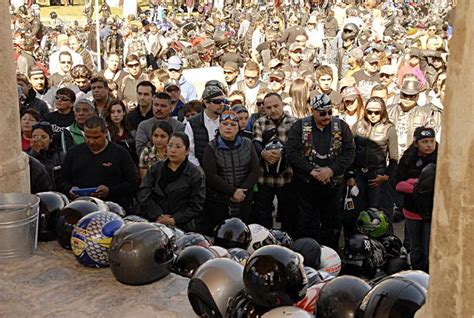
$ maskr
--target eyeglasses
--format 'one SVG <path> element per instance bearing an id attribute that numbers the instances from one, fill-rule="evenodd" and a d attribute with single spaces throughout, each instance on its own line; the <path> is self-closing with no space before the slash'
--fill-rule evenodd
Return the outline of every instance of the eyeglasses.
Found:
<path id="1" fill-rule="evenodd" d="M 170 87 L 172 88 L 168 88 L 167 87 L 166 92 L 171 92 L 169 93 L 175 92 L 179 92 L 180 90 L 180 88 L 176 87 Z"/>
<path id="2" fill-rule="evenodd" d="M 227 113 L 222 115 L 221 116 L 221 121 L 232 120 L 230 121 L 238 122 L 238 117 L 233 114 L 229 114 Z"/>
<path id="3" fill-rule="evenodd" d="M 127 64 L 127 67 L 132 68 L 138 67 L 141 65 L 138 63 L 134 64 Z"/>
<path id="4" fill-rule="evenodd" d="M 329 111 L 318 111 L 320 117 L 331 116 L 332 116 L 332 110 L 327 110 Z"/>
<path id="5" fill-rule="evenodd" d="M 381 111 L 374 111 L 368 110 L 366 111 L 368 115 L 380 115 L 381 113 Z"/>
<path id="6" fill-rule="evenodd" d="M 70 101 L 72 100 L 68 97 L 63 95 L 56 95 L 55 98 L 57 100 L 66 101 Z"/>
<path id="7" fill-rule="evenodd" d="M 214 104 L 227 104 L 227 99 L 211 99 L 210 102 Z"/>

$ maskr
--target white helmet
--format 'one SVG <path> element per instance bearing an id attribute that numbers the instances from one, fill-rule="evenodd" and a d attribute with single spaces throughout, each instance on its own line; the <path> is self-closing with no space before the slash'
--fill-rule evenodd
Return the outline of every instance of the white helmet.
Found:
<path id="1" fill-rule="evenodd" d="M 300 308 L 291 306 L 285 306 L 281 307 L 278 307 L 271 310 L 266 313 L 261 317 L 264 318 L 282 318 L 286 317 L 301 318 L 314 318 L 314 316 L 308 312 Z"/>
<path id="2" fill-rule="evenodd" d="M 258 249 L 263 246 L 275 244 L 277 244 L 277 242 L 273 235 L 272 235 L 268 229 L 258 224 L 250 224 L 248 226 L 251 232 L 251 237 L 252 239 L 247 249 L 250 254 L 252 254 Z"/>
<path id="3" fill-rule="evenodd" d="M 321 262 L 319 270 L 320 270 L 324 271 L 337 277 L 341 270 L 341 259 L 337 252 L 331 248 L 326 246 L 321 246 Z"/>

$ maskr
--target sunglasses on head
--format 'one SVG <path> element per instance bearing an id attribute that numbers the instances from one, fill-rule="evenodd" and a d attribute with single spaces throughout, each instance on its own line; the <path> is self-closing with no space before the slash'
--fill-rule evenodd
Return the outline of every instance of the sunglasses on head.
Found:
<path id="1" fill-rule="evenodd" d="M 221 115 L 221 121 L 232 120 L 230 121 L 238 122 L 238 117 L 233 114 L 225 114 Z"/>
<path id="2" fill-rule="evenodd" d="M 227 104 L 227 99 L 211 99 L 210 102 L 214 104 Z"/>
<path id="3" fill-rule="evenodd" d="M 366 111 L 368 115 L 380 115 L 381 113 L 381 111 L 376 111 L 368 110 Z"/>
<path id="4" fill-rule="evenodd" d="M 72 100 L 68 97 L 63 95 L 56 95 L 55 98 L 57 100 L 66 101 L 70 101 Z"/>
<path id="5" fill-rule="evenodd" d="M 320 117 L 331 116 L 332 116 L 332 110 L 330 109 L 331 110 L 323 111 L 318 111 Z"/>

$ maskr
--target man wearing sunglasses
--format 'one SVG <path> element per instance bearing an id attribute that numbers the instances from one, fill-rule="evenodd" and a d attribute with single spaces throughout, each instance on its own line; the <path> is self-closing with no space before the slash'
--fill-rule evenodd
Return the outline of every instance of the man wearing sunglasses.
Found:
<path id="1" fill-rule="evenodd" d="M 44 115 L 44 120 L 48 122 L 52 125 L 53 132 L 57 133 L 65 129 L 74 123 L 75 119 L 73 109 L 73 105 L 76 99 L 75 93 L 69 88 L 64 87 L 57 90 L 55 98 L 54 106 L 56 110 L 53 112 L 48 113 Z"/>
<path id="2" fill-rule="evenodd" d="M 399 102 L 391 106 L 387 109 L 389 118 L 396 128 L 398 137 L 398 152 L 400 159 L 404 152 L 412 143 L 415 129 L 420 126 L 427 126 L 433 128 L 437 132 L 440 130 L 441 116 L 439 109 L 430 104 L 423 106 L 418 105 L 418 100 L 421 90 L 421 83 L 415 78 L 404 79 L 401 89 Z"/>
<path id="3" fill-rule="evenodd" d="M 127 69 L 128 75 L 123 78 L 120 83 L 119 92 L 119 98 L 127 105 L 129 110 L 133 110 L 138 105 L 137 88 L 138 83 L 148 79 L 146 74 L 143 73 L 142 70 L 139 57 L 133 54 L 131 54 L 126 57 L 125 64 Z"/>
<path id="4" fill-rule="evenodd" d="M 200 167 L 205 149 L 209 141 L 213 140 L 219 127 L 219 120 L 227 102 L 225 94 L 218 86 L 211 85 L 205 88 L 202 97 L 205 108 L 203 112 L 192 117 L 191 118 L 186 125 L 185 132 L 188 136 L 190 140 L 190 149 L 189 160 Z"/>
<path id="5" fill-rule="evenodd" d="M 174 79 L 170 79 L 164 84 L 164 88 L 165 92 L 169 94 L 171 98 L 171 103 L 172 111 L 171 116 L 173 117 L 177 117 L 184 106 L 184 104 L 181 100 L 181 89 L 178 80 Z M 185 115 L 181 114 L 181 118 Z"/>
<path id="6" fill-rule="evenodd" d="M 347 124 L 338 118 L 332 117 L 332 104 L 330 98 L 323 93 L 311 99 L 310 104 L 312 115 L 297 121 L 290 129 L 285 147 L 286 156 L 293 170 L 299 210 L 297 232 L 297 237 L 310 237 L 325 245 L 337 250 L 341 226 L 340 205 L 341 190 L 345 172 L 352 163 L 355 157 L 355 146 L 352 134 Z"/>

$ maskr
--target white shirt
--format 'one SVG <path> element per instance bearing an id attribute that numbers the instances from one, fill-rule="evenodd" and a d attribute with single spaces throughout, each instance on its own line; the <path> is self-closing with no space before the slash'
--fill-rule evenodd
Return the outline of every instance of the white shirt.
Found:
<path id="1" fill-rule="evenodd" d="M 188 121 L 185 128 L 185 132 L 189 139 L 190 143 L 188 160 L 199 167 L 201 165 L 195 155 L 194 133 L 190 124 Z M 220 118 L 218 117 L 214 120 L 208 117 L 204 110 L 204 124 L 206 129 L 208 133 L 208 138 L 211 142 L 215 137 L 216 132 L 219 127 Z"/>

